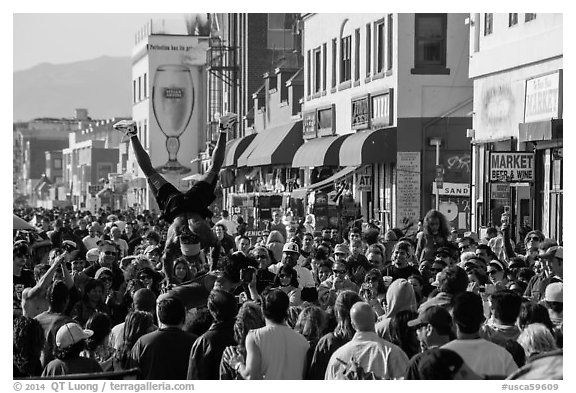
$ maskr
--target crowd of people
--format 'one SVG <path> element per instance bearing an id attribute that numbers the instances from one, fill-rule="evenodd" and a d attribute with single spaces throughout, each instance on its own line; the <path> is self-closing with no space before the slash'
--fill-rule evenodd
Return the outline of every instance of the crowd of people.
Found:
<path id="1" fill-rule="evenodd" d="M 407 236 L 397 228 L 383 233 L 378 227 L 357 222 L 341 230 L 332 227 L 316 231 L 311 223 L 282 222 L 282 212 L 275 212 L 264 237 L 256 241 L 246 236 L 246 225 L 226 212 L 206 220 L 216 241 L 204 245 L 185 218 L 175 216 L 171 224 L 162 216 L 131 211 L 97 212 L 31 208 L 14 210 L 17 215 L 36 226 L 36 230 L 15 231 L 13 250 L 13 378 L 72 375 L 137 369 L 141 379 L 504 379 L 542 359 L 560 357 L 563 341 L 563 247 L 537 230 L 530 231 L 515 245 L 506 225 L 480 238 L 476 233 L 452 234 L 443 214 L 430 210 L 414 235 Z M 542 379 L 559 377 L 547 374 Z"/>
<path id="2" fill-rule="evenodd" d="M 524 375 L 543 362 L 558 362 L 563 344 L 563 247 L 537 230 L 527 232 L 522 241 L 514 245 L 506 220 L 499 230 L 490 229 L 482 240 L 475 233 L 455 234 L 440 211 L 429 210 L 412 237 L 396 228 L 383 233 L 377 225 L 358 220 L 343 228 L 315 228 L 312 215 L 297 223 L 275 210 L 263 236 L 253 242 L 242 219 L 233 220 L 225 210 L 217 220 L 209 207 L 215 200 L 214 191 L 225 153 L 226 134 L 238 119 L 233 113 L 220 118 L 221 131 L 208 169 L 185 193 L 178 190 L 152 167 L 151 161 L 137 137 L 136 123 L 124 120 L 113 126 L 130 138 L 133 151 L 161 211 L 160 216 L 129 211 L 99 212 L 28 209 L 14 212 L 38 229 L 15 233 L 13 248 L 13 377 L 96 375 L 101 372 L 136 372 L 141 379 L 159 380 L 270 379 L 496 379 Z M 563 377 L 557 367 L 545 367 L 540 379 Z"/>

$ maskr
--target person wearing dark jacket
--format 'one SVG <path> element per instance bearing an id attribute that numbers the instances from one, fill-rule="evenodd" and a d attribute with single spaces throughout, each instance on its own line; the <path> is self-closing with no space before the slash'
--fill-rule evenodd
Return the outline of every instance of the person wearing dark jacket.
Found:
<path id="1" fill-rule="evenodd" d="M 222 356 L 226 347 L 237 345 L 234 336 L 234 324 L 237 311 L 237 306 L 235 297 L 231 294 L 223 290 L 215 289 L 211 291 L 208 300 L 208 308 L 214 320 L 208 331 L 198 338 L 192 347 L 188 364 L 187 379 L 200 380 L 219 380 L 219 369 Z"/>
<path id="2" fill-rule="evenodd" d="M 176 297 L 164 294 L 158 298 L 156 311 L 159 322 L 159 329 L 153 332 L 144 335 L 137 340 L 131 352 L 130 367 L 139 367 L 141 372 L 141 379 L 150 380 L 181 380 L 186 379 L 187 367 L 187 361 L 193 344 L 197 336 L 183 331 L 186 310 L 182 302 Z"/>

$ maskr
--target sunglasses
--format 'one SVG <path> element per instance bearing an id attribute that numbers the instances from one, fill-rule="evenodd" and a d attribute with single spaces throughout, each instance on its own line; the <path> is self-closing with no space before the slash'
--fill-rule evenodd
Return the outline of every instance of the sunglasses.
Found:
<path id="1" fill-rule="evenodd" d="M 537 237 L 535 236 L 531 236 L 529 237 L 525 240 L 530 241 L 538 241 L 538 242 L 541 240 Z"/>
<path id="2" fill-rule="evenodd" d="M 491 270 L 487 271 L 488 276 L 489 275 L 493 275 L 497 273 L 499 271 L 497 270 Z"/>
<path id="3" fill-rule="evenodd" d="M 107 276 L 103 277 L 100 277 L 100 281 L 107 282 L 112 282 L 112 278 Z"/>
<path id="4" fill-rule="evenodd" d="M 279 279 L 290 278 L 290 276 L 285 274 L 282 274 L 277 277 L 281 278 Z"/>
<path id="5" fill-rule="evenodd" d="M 267 259 L 267 256 L 262 254 L 263 255 L 255 255 L 254 258 L 257 259 Z"/>
<path id="6" fill-rule="evenodd" d="M 104 251 L 103 253 L 108 256 L 116 256 L 117 254 L 116 252 L 108 251 Z"/>
<path id="7" fill-rule="evenodd" d="M 347 272 L 344 270 L 334 270 L 333 268 L 332 272 L 335 274 L 344 274 Z"/>

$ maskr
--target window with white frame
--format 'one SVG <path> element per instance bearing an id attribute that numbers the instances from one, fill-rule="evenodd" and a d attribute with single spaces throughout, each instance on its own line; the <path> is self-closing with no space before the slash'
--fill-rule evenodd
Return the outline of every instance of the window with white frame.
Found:
<path id="1" fill-rule="evenodd" d="M 538 14 L 534 13 L 525 13 L 525 22 L 528 22 L 533 20 L 536 19 L 536 15 Z"/>
<path id="2" fill-rule="evenodd" d="M 315 49 L 314 48 L 312 57 L 313 61 L 313 82 L 312 91 L 315 93 L 321 91 L 322 75 L 322 63 L 321 59 L 322 59 L 321 47 L 319 47 Z"/>
<path id="3" fill-rule="evenodd" d="M 393 19 L 391 14 L 389 14 L 387 18 L 387 35 L 386 48 L 387 46 L 386 54 L 387 52 L 386 61 L 386 70 L 389 71 L 392 69 L 393 49 Z"/>
<path id="4" fill-rule="evenodd" d="M 333 39 L 332 40 L 332 87 L 335 87 L 337 82 L 337 39 L 335 38 Z"/>
<path id="5" fill-rule="evenodd" d="M 326 87 L 327 83 L 326 78 L 327 80 L 327 45 L 325 42 L 322 46 L 322 90 L 326 92 Z"/>
<path id="6" fill-rule="evenodd" d="M 509 13 L 509 27 L 513 26 L 518 24 L 518 13 Z"/>
<path id="7" fill-rule="evenodd" d="M 385 67 L 385 24 L 384 20 L 375 22 L 375 49 L 376 47 L 375 54 L 376 58 L 375 71 L 376 74 L 383 72 Z"/>
<path id="8" fill-rule="evenodd" d="M 341 47 L 340 62 L 340 82 L 343 82 L 351 80 L 351 67 L 352 63 L 351 54 L 352 49 L 351 46 L 351 42 L 352 40 L 351 35 L 341 38 L 341 42 L 340 49 Z"/>
<path id="9" fill-rule="evenodd" d="M 369 22 L 366 26 L 366 76 L 370 76 L 371 72 L 371 61 L 372 63 L 371 48 L 372 42 L 371 38 L 372 32 L 370 23 Z"/>
<path id="10" fill-rule="evenodd" d="M 354 59 L 354 79 L 355 81 L 359 81 L 360 77 L 360 29 L 356 29 L 355 32 L 355 47 L 354 54 L 355 52 Z"/>

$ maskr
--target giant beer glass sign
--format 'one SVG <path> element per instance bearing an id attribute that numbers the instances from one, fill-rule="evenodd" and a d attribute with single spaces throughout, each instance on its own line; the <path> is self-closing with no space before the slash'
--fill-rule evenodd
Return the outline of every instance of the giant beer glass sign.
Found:
<path id="1" fill-rule="evenodd" d="M 190 168 L 185 167 L 178 161 L 177 156 L 180 146 L 180 138 L 191 119 L 194 107 L 194 89 L 192 77 L 189 68 L 184 65 L 171 64 L 159 66 L 155 73 L 152 95 L 152 104 L 154 115 L 162 133 L 166 136 L 166 147 L 169 157 L 167 162 L 156 169 L 161 173 L 183 174 L 189 172 Z"/>

